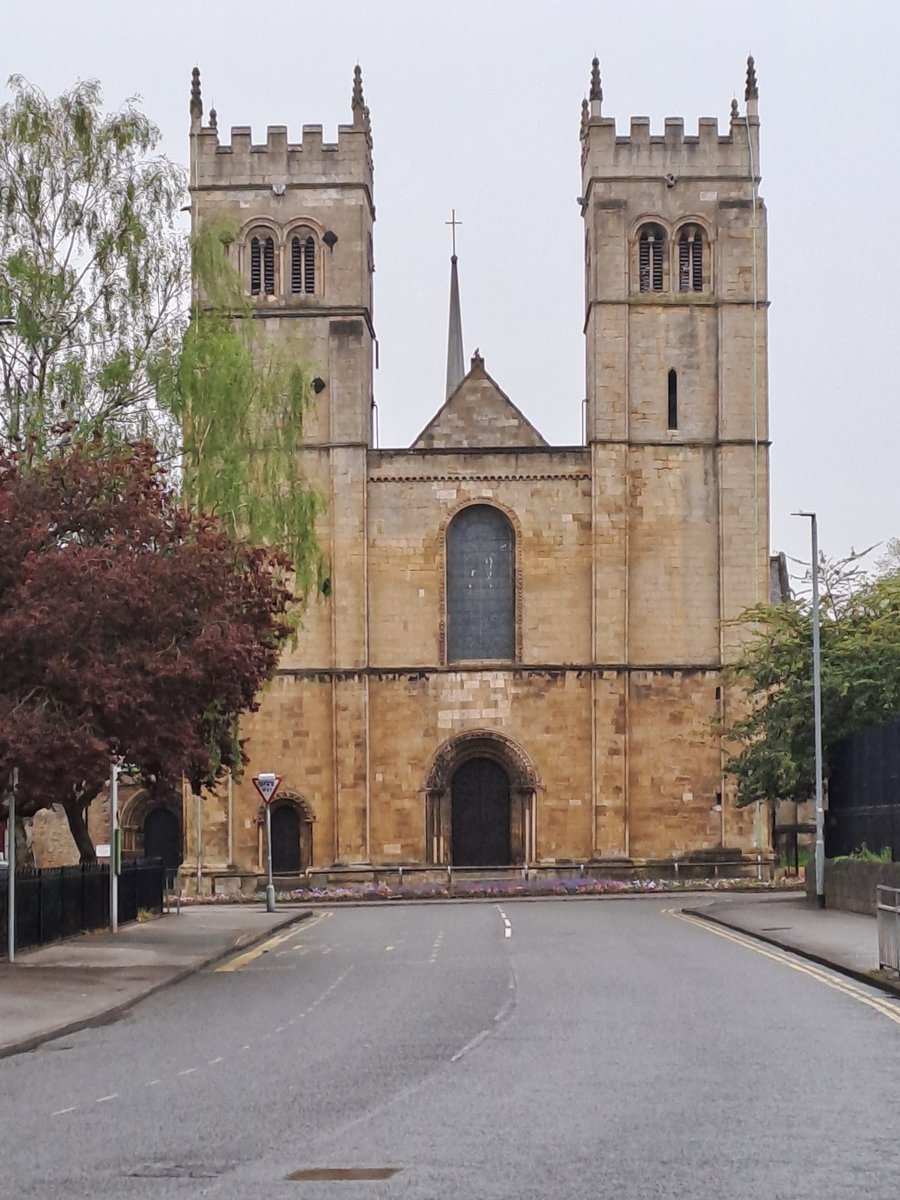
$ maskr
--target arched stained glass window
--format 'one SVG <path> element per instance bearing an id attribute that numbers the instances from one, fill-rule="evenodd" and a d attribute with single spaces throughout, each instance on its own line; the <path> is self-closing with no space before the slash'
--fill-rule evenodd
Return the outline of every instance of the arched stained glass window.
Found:
<path id="1" fill-rule="evenodd" d="M 513 526 L 502 511 L 490 505 L 473 505 L 462 510 L 454 517 L 447 531 L 447 644 L 449 661 L 515 659 L 515 543 Z"/>

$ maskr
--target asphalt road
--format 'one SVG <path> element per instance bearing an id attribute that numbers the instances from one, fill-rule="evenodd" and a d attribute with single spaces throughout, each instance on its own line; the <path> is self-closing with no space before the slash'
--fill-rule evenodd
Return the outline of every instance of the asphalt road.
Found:
<path id="1" fill-rule="evenodd" d="M 641 1200 L 645 1198 L 891 1198 L 897 1196 L 900 1075 L 900 1003 L 832 973 L 666 911 L 660 898 L 620 901 L 383 906 L 334 910 L 283 934 L 268 948 L 151 997 L 115 1024 L 78 1033 L 0 1063 L 0 1193 L 21 1200 L 209 1197 L 213 1200 L 379 1200 L 386 1197 Z M 381 1180 L 287 1181 L 297 1170 L 397 1169 Z"/>

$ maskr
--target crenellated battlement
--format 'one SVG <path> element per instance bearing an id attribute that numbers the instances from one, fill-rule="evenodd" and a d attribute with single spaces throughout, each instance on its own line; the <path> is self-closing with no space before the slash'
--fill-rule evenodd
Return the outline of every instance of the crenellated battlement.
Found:
<path id="1" fill-rule="evenodd" d="M 702 179 L 747 178 L 752 162 L 754 174 L 758 174 L 759 133 L 758 90 L 753 57 L 748 60 L 745 93 L 746 111 L 741 113 L 736 100 L 732 101 L 730 120 L 721 133 L 717 117 L 699 117 L 696 134 L 685 132 L 685 123 L 682 117 L 666 117 L 663 133 L 654 133 L 648 116 L 632 116 L 628 134 L 619 134 L 614 118 L 602 116 L 603 97 L 598 60 L 593 60 L 589 98 L 583 101 L 581 130 L 583 171 L 585 183 L 592 178 L 630 178 L 675 176 Z"/>
<path id="2" fill-rule="evenodd" d="M 324 141 L 322 125 L 304 125 L 300 142 L 289 141 L 287 126 L 268 126 L 265 143 L 254 143 L 251 128 L 247 126 L 233 126 L 230 132 L 230 142 L 221 142 L 217 129 L 207 126 L 200 128 L 194 136 L 195 150 L 193 164 L 195 186 L 226 183 L 237 185 L 284 183 L 287 187 L 315 183 L 359 183 L 371 186 L 373 176 L 371 142 L 365 131 L 350 125 L 339 126 L 337 142 Z"/>
<path id="3" fill-rule="evenodd" d="M 664 175 L 671 174 L 701 178 L 740 176 L 746 178 L 748 171 L 748 146 L 752 143 L 756 154 L 758 139 L 758 118 L 732 118 L 727 133 L 720 133 L 718 118 L 700 118 L 696 134 L 686 133 L 684 119 L 675 117 L 666 118 L 663 134 L 652 132 L 649 116 L 633 116 L 627 136 L 619 134 L 614 118 L 593 117 L 586 123 L 584 160 L 587 177 L 606 176 Z"/>
<path id="4" fill-rule="evenodd" d="M 361 74 L 358 66 L 355 71 L 352 104 L 352 123 L 337 126 L 337 141 L 325 141 L 322 124 L 303 125 L 301 142 L 291 142 L 287 125 L 268 126 L 265 143 L 254 143 L 251 126 L 233 126 L 230 131 L 230 143 L 220 140 L 216 110 L 210 110 L 208 123 L 204 125 L 198 70 L 194 70 L 191 106 L 191 187 L 230 186 L 293 186 L 362 184 L 371 190 L 373 176 L 371 121 L 363 96 Z"/>

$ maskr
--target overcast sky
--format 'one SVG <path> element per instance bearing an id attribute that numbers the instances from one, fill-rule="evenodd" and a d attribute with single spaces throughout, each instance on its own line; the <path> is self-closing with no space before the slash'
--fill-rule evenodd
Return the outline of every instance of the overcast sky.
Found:
<path id="1" fill-rule="evenodd" d="M 100 79 L 110 108 L 135 93 L 162 130 L 168 156 L 186 162 L 190 70 L 200 65 L 206 110 L 214 102 L 223 134 L 233 125 L 251 124 L 257 141 L 265 140 L 265 125 L 286 123 L 297 141 L 303 123 L 323 123 L 328 139 L 348 119 L 352 68 L 360 61 L 373 122 L 376 175 L 376 323 L 381 353 L 376 385 L 382 446 L 408 444 L 443 400 L 449 273 L 449 213 L 457 208 L 465 356 L 479 346 L 492 375 L 552 443 L 579 443 L 584 389 L 582 225 L 575 199 L 580 191 L 578 122 L 593 53 L 601 56 L 605 112 L 626 132 L 631 114 L 648 114 L 660 134 L 665 116 L 683 116 L 691 133 L 699 116 L 717 116 L 724 131 L 733 94 L 742 101 L 746 55 L 755 53 L 760 84 L 762 193 L 770 213 L 772 546 L 808 559 L 808 524 L 788 515 L 797 507 L 819 511 L 822 547 L 834 555 L 900 534 L 900 414 L 897 365 L 900 239 L 894 207 L 900 181 L 896 58 L 900 6 L 886 0 L 760 0 L 744 5 L 711 0 L 644 0 L 639 4 L 593 0 L 329 0 L 250 3 L 246 0 L 4 0 L 0 76 L 17 72 L 54 95 L 80 77 Z"/>

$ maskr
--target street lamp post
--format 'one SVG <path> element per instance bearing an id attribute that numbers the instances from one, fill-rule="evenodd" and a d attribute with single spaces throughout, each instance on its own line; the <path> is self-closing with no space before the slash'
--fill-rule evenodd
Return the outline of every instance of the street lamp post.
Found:
<path id="1" fill-rule="evenodd" d="M 817 516 L 814 512 L 801 511 L 791 514 L 811 519 L 812 585 L 812 627 L 815 759 L 815 812 L 816 816 L 815 875 L 817 903 L 820 908 L 825 908 L 824 866 L 825 862 L 824 843 L 824 817 L 821 670 L 818 542 Z"/>

